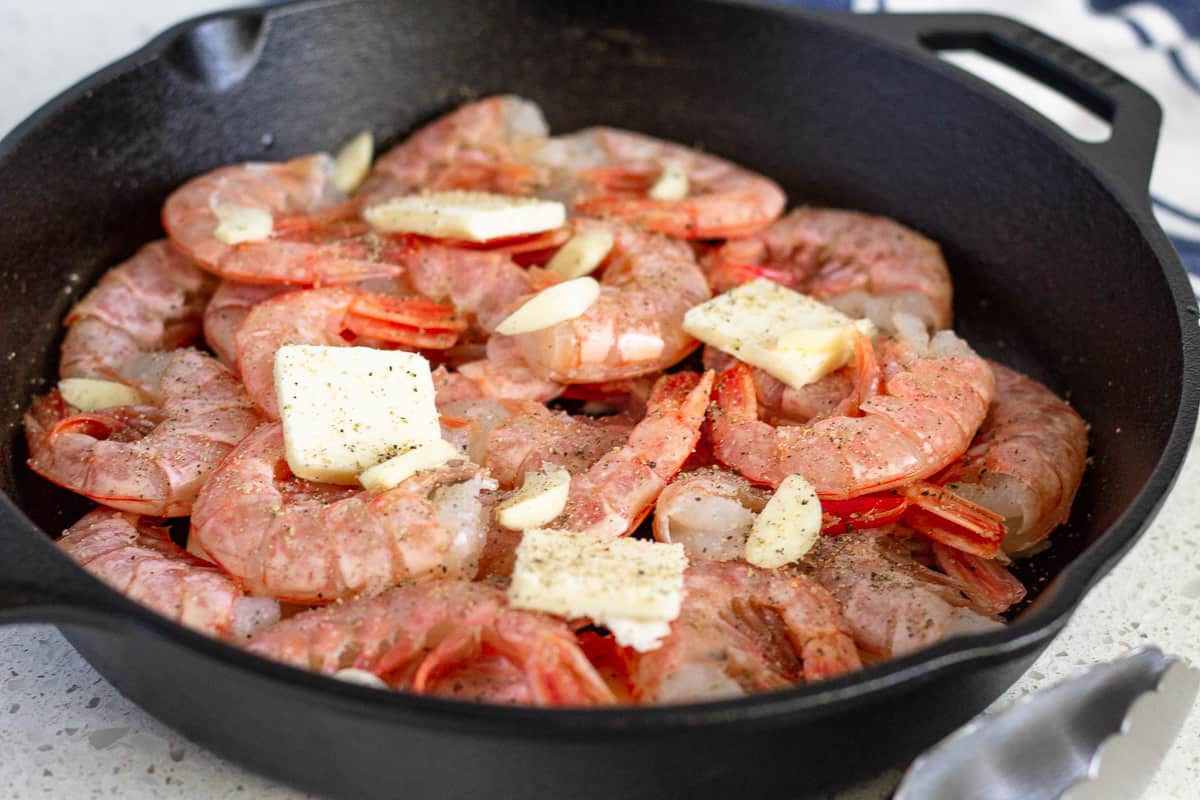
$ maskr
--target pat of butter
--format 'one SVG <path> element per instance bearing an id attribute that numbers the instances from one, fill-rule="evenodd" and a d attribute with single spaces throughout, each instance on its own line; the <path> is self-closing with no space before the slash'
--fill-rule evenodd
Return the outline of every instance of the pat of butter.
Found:
<path id="1" fill-rule="evenodd" d="M 412 442 L 440 439 L 440 428 L 431 373 L 426 359 L 418 354 L 361 347 L 334 347 L 290 345 L 279 348 L 275 357 L 274 376 L 285 443 L 285 455 L 292 472 L 303 479 L 353 485 L 364 470 L 396 454 L 397 450 Z"/>
<path id="2" fill-rule="evenodd" d="M 376 229 L 391 233 L 413 233 L 432 237 L 481 241 L 546 232 L 562 226 L 566 220 L 565 206 L 560 202 L 472 191 L 445 191 L 399 197 L 365 209 L 363 216 Z"/>
<path id="3" fill-rule="evenodd" d="M 506 529 L 521 530 L 543 526 L 555 519 L 564 510 L 569 494 L 571 476 L 567 470 L 558 466 L 551 466 L 540 472 L 526 472 L 523 484 L 519 490 L 496 507 L 496 517 L 499 524 Z"/>
<path id="4" fill-rule="evenodd" d="M 91 412 L 113 407 L 136 405 L 141 401 L 137 392 L 129 386 L 118 382 L 88 378 L 66 378 L 59 381 L 58 388 L 63 400 L 83 412 Z"/>
<path id="5" fill-rule="evenodd" d="M 443 439 L 409 443 L 400 447 L 398 454 L 365 470 L 359 477 L 360 484 L 369 491 L 385 491 L 398 485 L 419 471 L 434 469 L 462 456 L 456 447 Z"/>
<path id="6" fill-rule="evenodd" d="M 658 646 L 662 637 L 669 633 L 669 625 L 680 613 L 687 560 L 683 546 L 625 538 L 616 539 L 563 531 L 527 529 L 518 548 L 508 596 L 513 607 L 549 612 L 566 618 L 589 617 L 599 625 L 610 625 L 619 643 L 646 651 Z"/>
<path id="7" fill-rule="evenodd" d="M 799 560 L 816 544 L 822 525 L 822 507 L 814 488 L 802 475 L 794 474 L 784 479 L 754 522 L 746 542 L 745 557 L 750 564 L 767 569 L 774 569 Z"/>
<path id="8" fill-rule="evenodd" d="M 873 335 L 875 329 L 868 320 L 855 320 L 824 303 L 764 278 L 759 278 L 737 287 L 690 309 L 684 317 L 683 328 L 690 335 L 766 372 L 795 388 L 814 382 L 844 365 L 853 358 L 855 339 L 858 333 Z"/>

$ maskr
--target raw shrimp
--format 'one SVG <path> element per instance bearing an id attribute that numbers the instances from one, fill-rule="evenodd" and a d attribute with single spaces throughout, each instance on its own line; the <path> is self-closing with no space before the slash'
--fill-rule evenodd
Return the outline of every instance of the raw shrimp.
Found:
<path id="1" fill-rule="evenodd" d="M 149 399 L 146 405 L 127 406 L 82 413 L 67 404 L 57 389 L 36 401 L 24 419 L 32 469 L 53 482 L 115 509 L 155 516 L 189 515 L 198 491 L 225 455 L 262 421 L 237 378 L 213 358 L 187 348 L 172 353 L 143 356 L 126 365 L 122 378 Z"/>
<path id="2" fill-rule="evenodd" d="M 566 387 L 561 383 L 543 378 L 527 363 L 520 353 L 518 343 L 511 337 L 495 335 L 489 338 L 486 345 L 486 358 L 459 365 L 459 373 L 473 381 L 484 396 L 500 399 L 524 400 L 544 403 L 559 397 Z"/>
<path id="3" fill-rule="evenodd" d="M 162 220 L 172 242 L 204 268 L 228 280 L 249 283 L 282 283 L 300 286 L 343 284 L 396 275 L 402 269 L 396 262 L 401 247 L 372 231 L 366 223 L 357 219 L 358 204 L 349 203 L 333 183 L 333 161 L 329 155 L 321 153 L 278 163 L 254 162 L 220 168 L 192 179 L 169 196 L 163 209 Z M 271 214 L 272 228 L 266 238 L 229 245 L 216 236 L 220 213 L 238 207 Z"/>
<path id="4" fill-rule="evenodd" d="M 299 614 L 258 634 L 247 646 L 251 652 L 301 668 L 332 674 L 347 667 L 369 671 L 394 687 L 419 693 L 458 694 L 446 678 L 465 669 L 476 674 L 474 700 L 493 701 L 527 697 L 535 704 L 545 706 L 608 704 L 615 698 L 582 652 L 566 623 L 547 615 L 510 608 L 504 591 L 490 584 L 448 580 L 410 584 L 387 590 L 381 594 Z M 477 679 L 484 670 L 501 678 L 491 686 Z M 497 657 L 512 666 L 510 670 L 498 669 Z M 514 687 L 515 670 L 523 686 Z"/>
<path id="5" fill-rule="evenodd" d="M 602 272 L 600 296 L 583 315 L 540 330 L 514 335 L 524 360 L 545 377 L 563 383 L 598 383 L 651 374 L 678 363 L 692 351 L 697 343 L 681 329 L 683 316 L 690 308 L 710 298 L 708 286 L 686 243 L 635 230 L 627 226 L 578 220 L 579 229 L 610 228 L 615 241 Z"/>
<path id="6" fill-rule="evenodd" d="M 690 564 L 685 574 L 685 593 L 681 612 L 660 648 L 636 656 L 631 669 L 632 692 L 635 699 L 659 703 L 680 702 L 740 696 L 749 692 L 784 688 L 799 682 L 810 682 L 857 670 L 862 666 L 847 624 L 834 597 L 813 580 L 791 572 L 759 569 L 745 563 L 714 561 Z"/>
<path id="7" fill-rule="evenodd" d="M 792 387 L 758 367 L 747 365 L 751 373 L 755 389 L 760 419 L 773 425 L 800 425 L 828 416 L 840 415 L 856 409 L 854 391 L 856 386 L 855 365 L 851 364 L 837 370 L 812 383 L 799 387 Z M 738 363 L 738 359 L 711 346 L 704 346 L 702 362 L 705 368 L 723 372 Z"/>
<path id="8" fill-rule="evenodd" d="M 408 237 L 399 245 L 397 260 L 404 265 L 404 279 L 413 291 L 433 301 L 450 304 L 467 319 L 476 334 L 488 335 L 511 312 L 514 302 L 524 295 L 538 291 L 559 281 L 558 275 L 538 268 L 523 269 L 504 252 L 468 249 L 441 244 L 432 240 Z"/>
<path id="9" fill-rule="evenodd" d="M 221 281 L 204 310 L 203 321 L 204 336 L 208 345 L 226 366 L 237 370 L 237 350 L 235 337 L 238 329 L 252 308 L 260 303 L 277 295 L 296 289 L 285 284 L 246 284 L 229 281 Z"/>
<path id="10" fill-rule="evenodd" d="M 216 567 L 182 550 L 170 539 L 166 530 L 139 516 L 110 509 L 96 509 L 86 515 L 58 539 L 57 546 L 95 576 L 126 596 L 185 626 L 220 638 L 243 639 L 280 619 L 279 604 L 273 599 L 250 597 Z"/>
<path id="11" fill-rule="evenodd" d="M 834 536 L 821 536 L 800 565 L 810 576 L 830 591 L 840 602 L 854 638 L 863 651 L 879 659 L 908 654 L 956 633 L 972 632 L 1000 626 L 992 615 L 1022 599 L 1025 589 L 998 564 L 987 567 L 987 577 L 994 578 L 993 585 L 972 578 L 969 569 L 960 570 L 953 576 L 929 568 L 940 561 L 933 550 L 940 548 L 947 563 L 960 564 L 953 551 L 895 526 Z M 984 560 L 965 555 L 972 563 L 982 564 Z"/>
<path id="12" fill-rule="evenodd" d="M 626 442 L 634 426 L 626 416 L 594 418 L 551 410 L 539 404 L 530 404 L 525 410 L 510 417 L 492 429 L 486 440 L 482 462 L 503 488 L 513 488 L 521 485 L 525 472 L 539 470 L 551 464 L 564 468 L 572 475 L 582 474 L 605 455 L 621 448 Z"/>
<path id="13" fill-rule="evenodd" d="M 661 542 L 683 544 L 690 562 L 739 560 L 744 557 L 746 541 L 756 517 L 769 500 L 769 492 L 753 486 L 743 476 L 718 468 L 705 468 L 678 476 L 661 494 L 655 506 L 653 525 L 655 539 Z"/>
<path id="14" fill-rule="evenodd" d="M 548 129 L 540 108 L 531 101 L 512 95 L 499 95 L 464 105 L 436 119 L 378 158 L 358 195 L 374 202 L 419 191 L 465 189 L 516 195 L 527 195 L 542 182 L 544 170 L 524 157 L 524 153 L 541 145 L 548 137 Z"/>
<path id="15" fill-rule="evenodd" d="M 949 327 L 951 319 L 952 289 L 948 268 L 936 243 L 888 218 L 835 209 L 797 208 L 757 235 L 727 242 L 706 256 L 702 262 L 715 291 L 720 292 L 756 277 L 767 277 L 830 303 L 851 316 L 868 317 L 883 330 L 894 331 L 893 313 L 902 312 L 918 317 L 932 331 Z"/>
<path id="16" fill-rule="evenodd" d="M 354 343 L 397 345 L 413 349 L 443 349 L 452 345 L 465 326 L 450 307 L 415 298 L 397 298 L 356 289 L 334 287 L 290 292 L 259 303 L 252 308 L 237 331 L 235 341 L 239 369 L 249 395 L 269 418 L 277 419 L 279 414 L 274 384 L 274 360 L 276 351 L 283 345 L 349 346 Z"/>
<path id="17" fill-rule="evenodd" d="M 84 377 L 114 380 L 121 366 L 148 352 L 173 350 L 192 343 L 200 333 L 201 314 L 216 282 L 166 241 L 157 241 L 143 247 L 129 259 L 108 270 L 93 289 L 68 313 L 64 321 L 67 331 L 62 347 L 60 374 L 63 378 Z"/>
<path id="18" fill-rule="evenodd" d="M 606 453 L 585 472 L 573 476 L 567 503 L 563 513 L 547 527 L 614 537 L 624 536 L 633 531 L 650 510 L 667 484 L 682 467 L 698 441 L 714 376 L 711 372 L 700 375 L 688 371 L 662 376 L 653 389 L 646 415 L 631 431 L 624 446 Z"/>
<path id="19" fill-rule="evenodd" d="M 962 460 L 954 464 L 938 479 L 954 492 L 1005 517 L 1006 532 L 1002 548 L 1010 555 L 1026 553 L 1037 547 L 1058 526 L 1066 521 L 1086 465 L 1088 426 L 1075 410 L 1043 385 L 1000 364 L 989 361 L 996 381 L 996 394 L 987 418 Z"/>
<path id="20" fill-rule="evenodd" d="M 799 472 L 813 484 L 823 499 L 847 498 L 901 486 L 933 475 L 962 455 L 983 421 L 994 392 L 994 380 L 989 365 L 951 332 L 941 331 L 927 346 L 897 337 L 883 340 L 876 346 L 884 377 L 879 392 L 858 404 L 860 416 L 832 416 L 804 426 L 773 427 L 758 419 L 753 378 L 747 366 L 739 364 L 722 373 L 715 386 L 711 421 L 716 458 L 755 482 L 776 486 L 788 475 Z"/>
<path id="21" fill-rule="evenodd" d="M 323 484 L 295 478 L 286 464 L 281 424 L 262 425 L 225 459 L 202 490 L 193 512 L 191 535 L 210 557 L 250 591 L 294 602 L 318 604 L 385 588 L 413 578 L 473 576 L 487 529 L 478 497 L 485 480 L 477 466 L 455 461 L 441 468 L 419 472 L 391 490 L 375 493 L 352 487 Z"/>
<path id="22" fill-rule="evenodd" d="M 721 158 L 674 143 L 615 128 L 595 127 L 553 138 L 531 155 L 535 162 L 551 169 L 550 184 L 543 193 L 570 202 L 577 213 L 611 218 L 681 239 L 706 239 L 748 235 L 757 232 L 778 218 L 786 202 L 784 192 L 774 181 Z M 667 169 L 680 171 L 687 175 L 687 195 L 680 200 L 656 199 L 647 193 Z"/>

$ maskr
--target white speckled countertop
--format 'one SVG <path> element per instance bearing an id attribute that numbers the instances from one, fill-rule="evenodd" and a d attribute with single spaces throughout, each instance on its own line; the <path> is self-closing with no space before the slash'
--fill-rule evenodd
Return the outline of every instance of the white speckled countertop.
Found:
<path id="1" fill-rule="evenodd" d="M 51 626 L 0 628 L 0 785 L 12 800 L 52 797 L 193 798 L 301 798 L 307 796 L 246 771 L 187 741 L 124 699 L 83 661 Z M 1116 658 L 1134 648 L 1152 643 L 1200 664 L 1200 443 L 1197 439 L 1176 488 L 1151 529 L 1126 558 L 1086 599 L 1063 634 L 998 705 L 1074 674 L 1087 665 Z M 0 134 L 72 81 L 132 49 L 174 21 L 227 4 L 209 0 L 123 0 L 120 18 L 114 17 L 114 4 L 74 0 L 43 0 L 35 4 L 0 1 Z M 1195 711 L 1145 797 L 1157 800 L 1194 798 L 1200 782 L 1200 711 Z M 898 777 L 892 773 L 841 795 L 842 800 L 875 800 L 886 796 Z"/>

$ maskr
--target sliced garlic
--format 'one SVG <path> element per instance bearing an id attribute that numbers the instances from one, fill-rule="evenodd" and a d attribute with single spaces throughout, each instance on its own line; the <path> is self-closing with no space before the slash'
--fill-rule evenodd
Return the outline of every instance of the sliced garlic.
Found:
<path id="1" fill-rule="evenodd" d="M 440 238 L 481 241 L 546 232 L 562 226 L 567 218 L 563 203 L 532 198 L 470 191 L 447 191 L 405 196 L 390 200 L 366 209 L 363 216 L 376 229 L 391 233 L 411 233 Z"/>
<path id="2" fill-rule="evenodd" d="M 503 335 L 515 335 L 544 329 L 584 314 L 599 297 L 600 287 L 595 279 L 585 276 L 554 285 L 534 295 L 499 324 L 494 331 Z"/>
<path id="3" fill-rule="evenodd" d="M 649 198 L 664 201 L 676 201 L 684 199 L 688 196 L 690 188 L 688 175 L 683 166 L 677 163 L 672 162 L 665 165 L 659 177 L 648 193 Z"/>
<path id="4" fill-rule="evenodd" d="M 567 470 L 558 466 L 551 466 L 540 472 L 526 472 L 524 482 L 519 490 L 496 507 L 496 519 L 502 527 L 512 530 L 524 530 L 546 525 L 558 516 L 564 509 L 569 495 L 571 476 Z"/>
<path id="5" fill-rule="evenodd" d="M 399 454 L 369 468 L 359 475 L 359 483 L 368 491 L 385 491 L 398 485 L 418 471 L 437 468 L 452 460 L 462 458 L 456 447 L 444 440 L 438 439 L 427 441 L 407 443 Z"/>
<path id="6" fill-rule="evenodd" d="M 333 182 L 338 189 L 347 194 L 354 192 L 361 184 L 370 170 L 374 152 L 374 141 L 371 131 L 363 131 L 343 145 L 335 155 Z"/>
<path id="7" fill-rule="evenodd" d="M 135 405 L 141 400 L 138 393 L 130 387 L 121 383 L 93 378 L 66 378 L 59 381 L 58 388 L 64 401 L 84 412 L 90 412 L 113 407 Z"/>
<path id="8" fill-rule="evenodd" d="M 547 268 L 557 273 L 565 279 L 571 279 L 591 274 L 604 260 L 614 245 L 614 237 L 610 231 L 601 229 L 581 231 L 573 236 L 557 251 L 547 264 Z"/>
<path id="9" fill-rule="evenodd" d="M 212 210 L 218 221 L 213 236 L 227 245 L 234 245 L 245 242 L 260 241 L 269 238 L 273 231 L 273 217 L 267 210 L 231 203 L 215 205 Z"/>
<path id="10" fill-rule="evenodd" d="M 755 521 L 746 542 L 745 555 L 747 561 L 756 566 L 769 569 L 777 568 L 796 561 L 803 557 L 815 543 L 820 533 L 822 522 L 821 504 L 813 486 L 799 474 L 793 474 L 784 479 Z"/>
<path id="11" fill-rule="evenodd" d="M 389 685 L 376 675 L 368 671 L 356 668 L 345 668 L 334 673 L 333 677 L 346 682 L 379 689 L 389 689 Z"/>

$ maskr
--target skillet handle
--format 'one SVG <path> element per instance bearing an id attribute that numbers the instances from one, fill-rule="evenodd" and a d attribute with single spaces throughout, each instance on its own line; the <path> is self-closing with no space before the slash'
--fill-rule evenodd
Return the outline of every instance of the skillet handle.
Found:
<path id="1" fill-rule="evenodd" d="M 0 495 L 0 624 L 31 623 L 110 625 L 120 618 L 119 602 L 121 598 L 88 573 L 76 565 L 15 508 L 8 498 Z"/>
<path id="2" fill-rule="evenodd" d="M 1154 97 L 1113 70 L 1060 41 L 1012 19 L 988 14 L 870 14 L 844 16 L 851 24 L 906 48 L 924 53 L 948 50 L 971 50 L 991 58 L 1067 96 L 1110 124 L 1111 136 L 1103 142 L 1074 142 L 1095 165 L 1138 198 L 1147 194 L 1163 113 Z"/>

